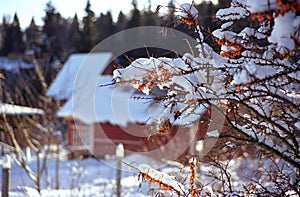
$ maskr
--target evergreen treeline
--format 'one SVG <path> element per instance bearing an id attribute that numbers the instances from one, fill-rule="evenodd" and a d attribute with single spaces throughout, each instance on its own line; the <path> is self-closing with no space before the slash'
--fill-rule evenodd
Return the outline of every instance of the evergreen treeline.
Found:
<path id="1" fill-rule="evenodd" d="M 188 28 L 176 23 L 176 14 L 174 10 L 174 2 L 171 0 L 168 6 L 168 13 L 161 17 L 157 13 L 152 11 L 149 2 L 149 7 L 139 11 L 136 0 L 132 2 L 132 9 L 129 15 L 125 15 L 121 10 L 116 22 L 113 21 L 111 12 L 96 14 L 91 8 L 90 2 L 88 0 L 85 9 L 85 16 L 80 20 L 75 13 L 74 18 L 68 19 L 63 18 L 50 1 L 46 4 L 44 22 L 43 26 L 40 27 L 36 25 L 34 19 L 32 19 L 30 25 L 22 32 L 17 14 L 17 12 L 14 16 L 12 21 L 8 21 L 6 17 L 3 17 L 0 27 L 0 56 L 7 56 L 11 55 L 19 57 L 29 51 L 33 52 L 37 58 L 41 58 L 46 55 L 50 61 L 57 59 L 63 62 L 69 54 L 77 52 L 88 52 L 99 42 L 113 34 L 128 28 L 143 26 L 155 25 L 173 27 L 182 31 L 188 31 Z M 204 3 L 197 5 L 200 15 L 200 24 L 211 29 L 215 29 L 216 25 L 213 21 L 213 15 L 220 6 L 210 3 Z M 192 31 L 187 33 L 193 34 Z"/>

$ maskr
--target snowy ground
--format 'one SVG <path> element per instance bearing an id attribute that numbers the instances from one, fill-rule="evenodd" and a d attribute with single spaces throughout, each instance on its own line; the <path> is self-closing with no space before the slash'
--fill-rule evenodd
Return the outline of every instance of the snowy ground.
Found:
<path id="1" fill-rule="evenodd" d="M 105 196 L 110 197 L 115 195 L 116 187 L 116 159 L 112 158 L 105 160 L 99 160 L 91 158 L 81 160 L 60 160 L 59 165 L 59 190 L 55 190 L 55 159 L 49 159 L 47 163 L 47 175 L 44 175 L 42 179 L 42 189 L 41 196 Z M 35 189 L 36 187 L 33 181 L 28 177 L 23 168 L 18 165 L 14 162 L 12 162 L 11 173 L 10 192 L 10 196 L 40 196 Z M 151 195 L 149 192 L 149 186 L 146 184 L 139 184 L 141 183 L 138 179 L 138 171 L 123 163 L 122 179 L 121 183 L 122 187 L 122 196 L 146 196 Z M 138 155 L 131 155 L 124 158 L 124 162 L 133 166 L 137 166 L 134 161 L 138 161 L 146 163 L 152 163 L 153 165 L 160 164 L 160 162 Z M 34 172 L 36 168 L 36 161 L 34 158 L 29 164 Z M 0 177 L 2 177 L 2 172 L 0 172 Z"/>
<path id="2" fill-rule="evenodd" d="M 55 190 L 55 159 L 49 159 L 47 163 L 47 172 L 42 178 L 42 188 L 41 195 L 38 194 L 34 182 L 30 179 L 22 168 L 14 162 L 12 163 L 11 174 L 11 179 L 10 196 L 14 197 L 33 196 L 44 196 L 48 197 L 69 196 L 83 196 L 87 197 L 91 196 L 108 197 L 116 196 L 116 159 L 114 158 L 99 160 L 92 158 L 88 158 L 83 160 L 68 160 L 64 159 L 59 161 L 59 190 Z M 122 170 L 122 197 L 131 196 L 141 197 L 150 196 L 154 196 L 159 191 L 157 185 L 141 182 L 138 178 L 138 172 L 137 167 L 142 163 L 150 165 L 153 168 L 160 168 L 161 171 L 173 177 L 188 188 L 189 184 L 189 167 L 185 167 L 176 162 L 160 162 L 138 154 L 133 154 L 123 158 Z M 249 177 L 254 178 L 258 172 L 263 173 L 263 169 L 271 167 L 272 163 L 267 159 L 262 163 L 255 159 L 238 158 L 230 161 L 224 161 L 224 165 L 228 167 L 228 169 L 231 173 L 232 183 L 236 188 L 249 184 Z M 209 176 L 209 172 L 212 172 L 212 167 L 205 164 L 203 164 L 197 167 L 201 175 L 198 180 L 201 185 L 212 187 L 215 191 L 221 188 L 222 183 L 215 181 Z M 33 157 L 29 165 L 35 172 L 36 161 Z M 170 195 L 165 196 L 177 196 L 168 192 Z M 0 177 L 2 177 L 2 172 L 0 169 Z M 217 170 L 215 175 L 220 174 Z M 257 179 L 262 180 L 263 176 Z M 281 161 L 277 164 L 280 165 Z"/>

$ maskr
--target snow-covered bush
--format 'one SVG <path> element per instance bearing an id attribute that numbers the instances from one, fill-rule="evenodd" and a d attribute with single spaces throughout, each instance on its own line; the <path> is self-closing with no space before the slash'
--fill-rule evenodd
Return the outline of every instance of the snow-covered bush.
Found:
<path id="1" fill-rule="evenodd" d="M 86 169 L 83 167 L 79 166 L 78 162 L 74 162 L 72 165 L 68 165 L 69 171 L 68 171 L 70 178 L 70 182 L 71 196 L 76 196 L 76 193 L 80 192 L 81 188 L 81 181 L 86 177 L 88 173 Z"/>
<path id="2" fill-rule="evenodd" d="M 208 111 L 212 107 L 218 108 L 224 115 L 228 124 L 236 131 L 227 137 L 239 141 L 243 141 L 261 148 L 261 154 L 267 154 L 285 161 L 290 169 L 290 175 L 280 179 L 281 173 L 269 173 L 270 181 L 274 183 L 266 186 L 261 182 L 257 183 L 256 189 L 244 192 L 277 195 L 283 195 L 289 190 L 299 191 L 300 171 L 300 65 L 299 55 L 300 39 L 300 18 L 299 14 L 300 6 L 299 1 L 263 0 L 233 0 L 229 8 L 220 9 L 216 14 L 216 18 L 223 23 L 220 28 L 212 32 L 213 39 L 220 45 L 220 51 L 215 50 L 204 42 L 204 37 L 198 24 L 198 11 L 191 5 L 184 4 L 180 10 L 179 21 L 194 29 L 197 36 L 199 54 L 194 56 L 188 53 L 179 58 L 174 59 L 166 58 L 158 58 L 138 59 L 134 61 L 127 68 L 114 70 L 114 81 L 116 85 L 129 85 L 147 94 L 156 86 L 167 93 L 159 98 L 153 98 L 156 102 L 160 102 L 164 108 L 162 113 L 155 120 L 160 121 L 157 130 L 168 130 L 172 124 L 179 123 L 183 125 L 187 125 L 197 121 L 197 115 L 200 108 L 207 107 Z M 243 137 L 237 137 L 235 133 Z"/>

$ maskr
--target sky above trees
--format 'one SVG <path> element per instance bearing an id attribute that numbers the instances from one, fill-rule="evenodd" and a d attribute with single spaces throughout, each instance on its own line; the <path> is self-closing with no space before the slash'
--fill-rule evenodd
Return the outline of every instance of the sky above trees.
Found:
<path id="1" fill-rule="evenodd" d="M 29 25 L 33 16 L 37 25 L 42 25 L 42 19 L 45 15 L 45 9 L 46 5 L 49 0 L 38 0 L 40 1 L 31 0 L 21 1 L 17 0 L 12 0 L 8 1 L 0 1 L 0 16 L 10 16 L 11 20 L 16 12 L 19 16 L 21 28 L 23 29 Z M 105 13 L 109 10 L 111 11 L 115 21 L 117 19 L 119 11 L 122 10 L 125 14 L 129 13 L 132 7 L 131 0 L 121 0 L 123 1 L 113 0 L 102 1 L 96 0 L 90 0 L 91 8 L 98 16 L 101 12 Z M 62 1 L 58 0 L 51 0 L 52 3 L 57 10 L 64 18 L 73 17 L 77 13 L 78 17 L 81 18 L 84 16 L 84 8 L 87 2 L 83 0 Z M 140 9 L 147 8 L 151 1 L 152 9 L 156 10 L 155 9 L 157 5 L 167 5 L 170 0 L 137 0 L 138 5 Z M 192 2 L 192 0 L 176 0 L 177 3 L 180 4 L 187 2 Z M 198 3 L 203 0 L 196 0 L 193 2 Z"/>

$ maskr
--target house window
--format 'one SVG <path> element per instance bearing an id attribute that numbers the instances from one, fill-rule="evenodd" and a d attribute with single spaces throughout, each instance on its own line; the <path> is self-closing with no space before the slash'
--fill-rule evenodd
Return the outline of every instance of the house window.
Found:
<path id="1" fill-rule="evenodd" d="M 92 144 L 92 127 L 93 129 L 92 125 L 88 125 L 81 122 L 77 120 L 78 121 L 73 121 L 72 127 L 73 133 L 72 139 L 73 143 L 72 142 L 73 146 L 83 146 L 81 147 L 89 150 Z"/>

